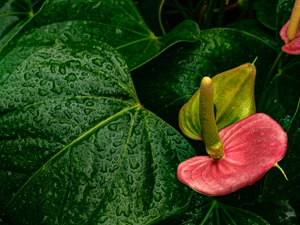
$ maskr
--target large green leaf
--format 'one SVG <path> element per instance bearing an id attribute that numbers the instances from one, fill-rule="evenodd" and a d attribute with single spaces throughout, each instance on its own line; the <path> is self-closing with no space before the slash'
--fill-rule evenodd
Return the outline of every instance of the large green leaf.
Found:
<path id="1" fill-rule="evenodd" d="M 53 45 L 55 39 L 59 38 L 66 42 L 73 41 L 88 42 L 96 39 L 108 43 L 117 49 L 124 57 L 130 69 L 135 68 L 148 61 L 173 44 L 180 41 L 196 41 L 199 37 L 199 29 L 196 23 L 188 20 L 183 22 L 166 36 L 160 37 L 156 37 L 148 28 L 131 0 L 92 0 L 88 1 L 84 0 L 71 1 L 67 0 L 47 0 L 43 5 L 41 10 L 31 18 L 31 19 L 15 37 L 14 39 L 4 44 L 2 54 L 6 55 L 10 53 L 14 54 L 16 44 L 21 48 L 25 48 L 28 46 L 36 46 L 37 48 L 42 45 Z M 28 53 L 26 50 L 24 54 Z"/>
<path id="2" fill-rule="evenodd" d="M 238 224 L 253 225 L 265 225 L 270 224 L 257 215 L 248 211 L 244 210 L 221 203 L 214 199 L 197 194 L 198 195 L 194 196 L 188 209 L 184 213 L 177 215 L 158 224 L 165 225 L 174 225 L 172 224 L 181 225 L 202 225 L 219 224 L 234 225 Z"/>
<path id="3" fill-rule="evenodd" d="M 300 196 L 300 176 L 299 172 L 300 168 L 299 160 L 300 132 L 300 79 L 299 75 L 300 65 L 300 58 L 299 56 L 282 68 L 281 67 L 279 72 L 265 91 L 258 106 L 258 110 L 267 113 L 281 124 L 281 125 L 286 131 L 288 135 L 288 148 L 287 153 L 280 164 L 285 171 L 289 180 L 287 182 L 280 173 L 280 172 L 274 169 L 269 172 L 265 183 L 264 192 L 262 198 L 267 201 L 274 200 L 284 200 Z"/>
<path id="4" fill-rule="evenodd" d="M 176 213 L 186 207 L 192 192 L 177 180 L 176 169 L 179 162 L 195 154 L 193 149 L 175 130 L 149 111 L 143 108 L 137 98 L 128 69 L 122 57 L 106 44 L 98 41 L 86 43 L 63 43 L 58 39 L 55 45 L 39 48 L 24 48 L 27 54 L 20 51 L 16 58 L 29 55 L 21 61 L 16 61 L 12 71 L 7 66 L 12 58 L 6 57 L 0 62 L 0 71 L 5 71 L 0 78 L 0 206 L 15 224 L 151 224 Z"/>
<path id="5" fill-rule="evenodd" d="M 277 55 L 275 50 L 266 43 L 250 34 L 233 29 L 224 28 L 216 29 L 202 30 L 200 38 L 198 42 L 192 44 L 184 43 L 177 44 L 135 73 L 133 77 L 140 100 L 144 104 L 146 108 L 150 109 L 173 126 L 178 128 L 178 114 L 180 109 L 192 96 L 198 89 L 201 80 L 203 76 L 208 76 L 212 77 L 217 74 L 236 67 L 247 62 L 252 62 L 258 55 L 258 58 L 255 64 L 257 71 L 255 86 L 255 90 L 256 100 L 260 96 L 262 87 L 264 83 L 269 70 Z"/>

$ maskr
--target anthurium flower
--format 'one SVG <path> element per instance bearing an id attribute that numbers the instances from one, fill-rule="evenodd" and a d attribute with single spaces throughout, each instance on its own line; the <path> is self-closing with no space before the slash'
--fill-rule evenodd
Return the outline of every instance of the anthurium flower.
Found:
<path id="1" fill-rule="evenodd" d="M 293 10 L 290 18 L 282 28 L 280 32 L 280 35 L 285 44 L 282 48 L 282 52 L 283 51 L 289 54 L 300 54 L 300 30 L 299 26 L 300 22 L 300 0 L 296 0 L 294 4 Z"/>
<path id="2" fill-rule="evenodd" d="M 287 52 L 285 53 L 297 55 L 300 54 L 300 27 L 298 27 L 295 38 L 293 40 L 289 40 L 289 39 L 287 36 L 287 31 L 290 21 L 289 19 L 287 22 L 282 28 L 280 32 L 280 35 L 282 39 L 285 43 L 284 47 L 283 45 L 282 47 L 282 51 Z"/>
<path id="3" fill-rule="evenodd" d="M 197 156 L 189 159 L 181 163 L 178 168 L 178 177 L 180 181 L 186 184 L 196 191 L 209 196 L 219 196 L 228 194 L 246 186 L 253 184 L 266 174 L 267 171 L 277 164 L 278 161 L 282 159 L 286 152 L 287 146 L 287 135 L 278 123 L 267 115 L 260 113 L 256 113 L 230 126 L 223 129 L 219 132 L 220 137 L 224 146 L 224 155 L 222 159 L 216 160 L 208 156 Z"/>
<path id="4" fill-rule="evenodd" d="M 282 159 L 286 152 L 287 146 L 287 136 L 285 132 L 277 122 L 267 115 L 262 113 L 253 114 L 225 128 L 218 132 L 214 116 L 212 80 L 208 77 L 204 77 L 201 83 L 200 90 L 199 111 L 203 140 L 206 146 L 206 150 L 209 156 L 197 156 L 189 159 L 179 164 L 177 171 L 178 180 L 189 186 L 196 191 L 209 196 L 219 196 L 228 194 L 246 186 L 254 184 L 258 180 L 270 169 L 275 166 L 279 168 L 283 173 L 283 170 L 278 166 L 277 162 Z"/>

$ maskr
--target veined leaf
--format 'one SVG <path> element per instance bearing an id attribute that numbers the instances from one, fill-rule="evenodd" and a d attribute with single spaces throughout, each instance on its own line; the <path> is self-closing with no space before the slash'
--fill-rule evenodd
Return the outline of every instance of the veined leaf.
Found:
<path id="1" fill-rule="evenodd" d="M 256 72 L 255 65 L 248 63 L 216 75 L 212 78 L 213 84 L 213 93 L 214 103 L 216 110 L 216 122 L 218 130 L 219 130 L 243 119 L 256 111 L 254 95 L 254 85 Z M 200 91 L 198 90 L 186 104 L 181 109 L 179 113 L 179 125 L 183 133 L 190 138 L 196 140 L 202 140 L 201 133 L 201 127 L 199 117 L 199 105 Z"/>
<path id="2" fill-rule="evenodd" d="M 3 48 L 2 55 L 15 54 L 16 45 L 20 48 L 25 48 L 28 46 L 36 46 L 36 48 L 42 45 L 53 45 L 56 39 L 59 38 L 66 42 L 78 41 L 79 42 L 89 42 L 95 40 L 100 40 L 109 44 L 117 49 L 124 57 L 130 69 L 133 69 L 148 61 L 175 43 L 181 41 L 186 41 L 193 42 L 199 39 L 199 29 L 196 23 L 188 20 L 181 23 L 180 25 L 167 35 L 162 37 L 156 37 L 148 28 L 131 0 L 92 0 L 88 1 L 84 0 L 73 1 L 65 0 L 47 0 L 43 5 L 40 11 L 32 17 L 30 21 L 23 28 L 12 40 L 6 42 L 0 49 Z M 24 54 L 28 53 L 25 50 Z"/>
<path id="3" fill-rule="evenodd" d="M 86 43 L 71 43 L 65 44 L 58 40 L 55 45 L 38 48 L 24 48 L 28 57 L 16 62 L 14 70 L 8 70 L 7 64 L 12 58 L 4 58 L 0 64 L 0 71 L 7 71 L 0 80 L 0 206 L 15 224 L 152 224 L 182 210 L 188 203 L 191 193 L 176 177 L 176 168 L 179 162 L 194 155 L 193 149 L 175 130 L 149 111 L 143 108 L 139 102 L 125 62 L 122 57 L 106 44 L 97 41 Z"/>

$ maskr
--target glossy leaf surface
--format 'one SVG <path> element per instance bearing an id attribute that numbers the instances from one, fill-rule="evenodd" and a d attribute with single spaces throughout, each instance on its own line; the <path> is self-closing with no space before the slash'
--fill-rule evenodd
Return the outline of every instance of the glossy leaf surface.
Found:
<path id="1" fill-rule="evenodd" d="M 59 38 L 66 42 L 73 41 L 88 42 L 96 39 L 108 43 L 117 49 L 124 57 L 130 69 L 138 67 L 154 57 L 176 42 L 185 41 L 196 41 L 199 37 L 199 29 L 196 23 L 188 20 L 181 23 L 180 25 L 167 35 L 162 37 L 157 37 L 149 30 L 134 4 L 131 0 L 116 0 L 118 1 L 105 0 L 101 1 L 95 0 L 88 1 L 82 0 L 71 2 L 67 0 L 60 0 L 54 1 L 48 0 L 43 5 L 41 9 L 21 31 L 4 48 L 2 54 L 6 55 L 15 50 L 14 47 L 17 43 L 21 49 L 27 46 L 53 45 L 55 39 Z"/>
<path id="2" fill-rule="evenodd" d="M 233 225 L 240 224 L 263 225 L 268 225 L 270 224 L 259 216 L 251 212 L 237 208 L 224 204 L 220 202 L 215 199 L 200 195 L 201 194 L 196 194 L 192 199 L 191 203 L 188 209 L 183 213 L 175 216 L 171 218 L 158 223 L 158 225 L 199 225 L 224 224 Z"/>
<path id="3" fill-rule="evenodd" d="M 252 185 L 256 182 L 284 156 L 287 148 L 287 135 L 276 121 L 265 114 L 259 113 L 250 116 L 221 130 L 219 134 L 224 147 L 224 157 L 219 160 L 215 160 L 207 156 L 196 156 L 185 161 L 179 164 L 177 171 L 178 178 L 193 189 L 203 194 L 211 196 L 220 196 L 229 194 L 243 187 Z"/>
<path id="4" fill-rule="evenodd" d="M 254 86 L 256 72 L 255 65 L 248 63 L 235 68 L 216 75 L 212 78 L 213 84 L 213 94 L 215 109 L 215 117 L 218 130 L 228 126 L 254 113 L 255 113 Z M 199 117 L 199 101 L 200 93 L 199 89 L 186 104 L 181 109 L 179 113 L 179 125 L 183 133 L 190 138 L 197 140 L 201 140 L 201 127 Z"/>
<path id="5" fill-rule="evenodd" d="M 258 110 L 266 112 L 273 118 L 278 121 L 288 134 L 289 140 L 287 153 L 282 161 L 281 165 L 284 169 L 289 179 L 288 183 L 279 175 L 278 171 L 270 171 L 266 179 L 264 191 L 262 199 L 266 201 L 275 200 L 286 200 L 300 195 L 300 176 L 299 174 L 300 166 L 298 161 L 300 141 L 299 137 L 300 133 L 300 78 L 298 72 L 300 68 L 300 59 L 299 56 L 294 58 L 291 62 L 280 68 L 280 71 L 266 90 L 261 100 L 258 105 Z"/>
<path id="6" fill-rule="evenodd" d="M 137 98 L 128 68 L 122 57 L 106 44 L 97 41 L 86 43 L 63 43 L 58 40 L 54 46 L 41 47 L 37 51 L 34 47 L 26 49 L 28 57 L 16 62 L 12 72 L 9 67 L 10 57 L 2 59 L 0 71 L 6 71 L 0 78 L 0 149 L 1 153 L 0 164 L 1 168 L 0 177 L 0 206 L 15 224 L 150 224 L 167 217 L 187 206 L 191 192 L 176 179 L 176 168 L 179 162 L 194 155 L 193 149 L 187 143 L 175 130 L 149 111 L 143 108 Z M 19 52 L 18 59 L 24 52 Z"/>
<path id="7" fill-rule="evenodd" d="M 258 59 L 255 63 L 256 70 L 255 89 L 255 97 L 261 96 L 261 89 L 264 83 L 269 70 L 277 55 L 275 50 L 264 42 L 252 35 L 237 30 L 224 28 L 226 29 L 210 29 L 201 31 L 201 36 L 198 42 L 191 44 L 187 44 L 181 43 L 174 46 L 167 51 L 133 74 L 133 77 L 139 97 L 144 106 L 157 114 L 163 119 L 175 127 L 179 129 L 178 122 L 178 114 L 183 105 L 188 101 L 199 88 L 200 80 L 205 76 L 212 76 L 239 66 L 248 62 L 252 62 L 258 55 Z"/>

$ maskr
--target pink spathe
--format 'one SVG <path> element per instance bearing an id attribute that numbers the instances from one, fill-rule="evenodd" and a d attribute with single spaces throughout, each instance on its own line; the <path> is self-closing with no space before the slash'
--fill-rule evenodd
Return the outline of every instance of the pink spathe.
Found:
<path id="1" fill-rule="evenodd" d="M 286 133 L 277 122 L 267 115 L 262 113 L 255 113 L 236 123 L 221 130 L 219 133 L 224 146 L 224 157 L 219 160 L 215 160 L 207 156 L 197 156 L 189 159 L 183 162 L 178 166 L 177 175 L 180 181 L 189 186 L 196 191 L 209 196 L 220 196 L 228 194 L 246 186 L 252 185 L 257 181 L 280 160 L 284 157 L 287 147 L 287 137 Z"/>
<path id="2" fill-rule="evenodd" d="M 283 51 L 286 53 L 296 55 L 300 54 L 300 27 L 298 28 L 295 39 L 290 41 L 287 37 L 286 34 L 290 19 L 282 28 L 280 32 L 280 35 L 282 39 L 285 43 L 284 47 L 283 45 L 282 47 L 282 51 Z"/>

